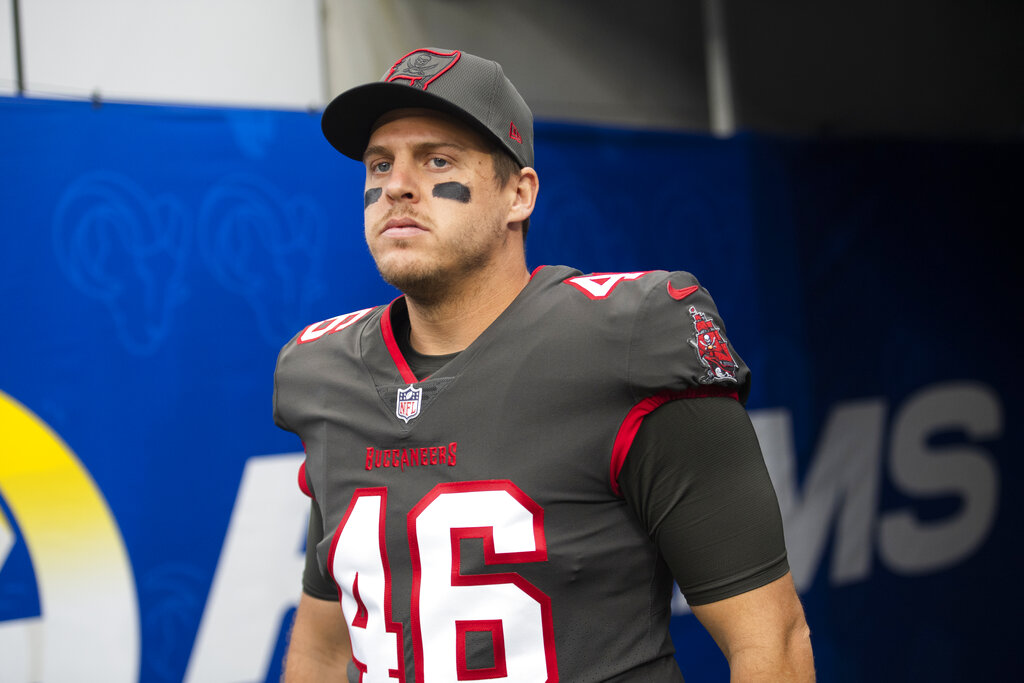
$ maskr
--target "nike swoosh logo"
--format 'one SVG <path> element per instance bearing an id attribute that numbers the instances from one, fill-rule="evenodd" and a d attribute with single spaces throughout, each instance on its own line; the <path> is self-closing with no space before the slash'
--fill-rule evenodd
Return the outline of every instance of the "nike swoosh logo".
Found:
<path id="1" fill-rule="evenodd" d="M 699 285 L 694 285 L 680 289 L 674 288 L 670 282 L 667 282 L 667 289 L 669 296 L 676 300 L 682 300 L 699 289 Z"/>

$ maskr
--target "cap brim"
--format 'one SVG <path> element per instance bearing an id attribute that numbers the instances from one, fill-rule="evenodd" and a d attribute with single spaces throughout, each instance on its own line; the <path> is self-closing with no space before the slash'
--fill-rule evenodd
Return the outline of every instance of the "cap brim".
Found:
<path id="1" fill-rule="evenodd" d="M 475 120 L 469 113 L 440 97 L 408 85 L 384 82 L 376 82 L 353 88 L 335 97 L 324 110 L 321 122 L 323 134 L 333 147 L 347 157 L 361 161 L 375 123 L 381 116 L 391 110 L 403 108 L 427 108 L 441 111 L 459 118 L 489 138 L 494 138 L 494 134 Z"/>

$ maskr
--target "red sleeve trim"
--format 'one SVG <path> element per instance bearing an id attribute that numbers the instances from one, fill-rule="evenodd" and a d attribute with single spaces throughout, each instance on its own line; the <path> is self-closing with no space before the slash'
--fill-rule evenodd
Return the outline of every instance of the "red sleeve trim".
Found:
<path id="1" fill-rule="evenodd" d="M 738 392 L 725 390 L 717 387 L 697 387 L 681 392 L 666 392 L 643 399 L 631 409 L 621 424 L 613 445 L 610 467 L 610 482 L 613 494 L 621 496 L 618 478 L 636 436 L 645 417 L 659 407 L 671 401 L 681 399 L 715 397 L 727 397 L 739 400 Z"/>
<path id="2" fill-rule="evenodd" d="M 309 487 L 306 475 L 306 464 L 303 460 L 298 470 L 298 485 L 300 490 L 308 497 L 312 499 L 316 499 Z"/>

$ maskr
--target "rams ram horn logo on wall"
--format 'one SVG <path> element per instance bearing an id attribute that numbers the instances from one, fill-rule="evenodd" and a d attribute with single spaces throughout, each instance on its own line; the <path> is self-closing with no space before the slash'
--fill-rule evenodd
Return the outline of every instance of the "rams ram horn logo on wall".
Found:
<path id="1" fill-rule="evenodd" d="M 430 84 L 454 65 L 462 55 L 458 50 L 447 53 L 422 49 L 407 54 L 396 62 L 386 78 L 386 82 L 403 81 L 408 85 L 427 91 Z"/>
<path id="2" fill-rule="evenodd" d="M 707 375 L 699 381 L 703 383 L 720 382 L 718 381 L 736 382 L 736 373 L 738 366 L 731 354 L 727 341 L 712 317 L 691 305 L 689 312 L 694 321 L 695 335 L 688 342 L 694 347 L 701 362 L 707 370 Z"/>
<path id="3" fill-rule="evenodd" d="M 421 406 L 422 388 L 416 388 L 411 385 L 405 389 L 398 389 L 396 405 L 396 415 L 407 423 L 419 415 Z"/>
<path id="4" fill-rule="evenodd" d="M 105 497 L 85 465 L 50 425 L 7 393 L 0 391 L 0 681 L 105 681 L 123 683 L 140 680 L 140 617 L 134 574 L 121 531 Z"/>

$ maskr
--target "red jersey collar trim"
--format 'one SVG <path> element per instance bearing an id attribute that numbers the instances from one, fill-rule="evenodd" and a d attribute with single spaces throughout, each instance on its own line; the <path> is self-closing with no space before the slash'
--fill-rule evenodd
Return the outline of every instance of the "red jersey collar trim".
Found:
<path id="1" fill-rule="evenodd" d="M 410 385 L 415 384 L 418 380 L 401 352 L 400 348 L 394 335 L 391 319 L 392 308 L 395 302 L 403 297 L 398 297 L 390 303 L 381 318 L 381 330 L 386 347 L 394 362 L 403 380 Z"/>

